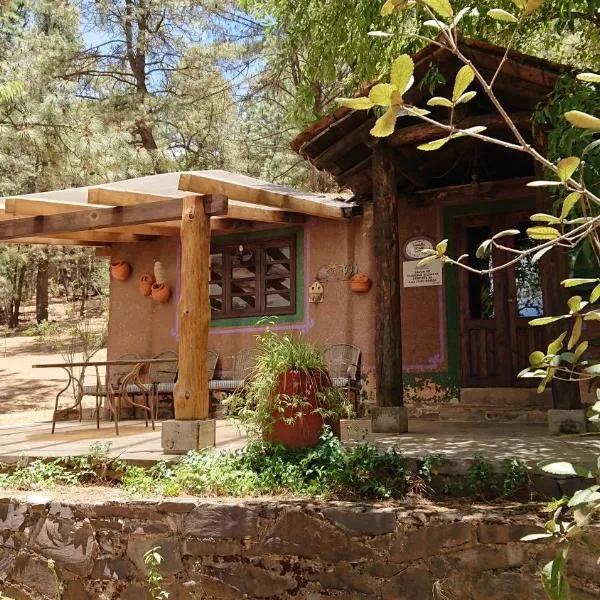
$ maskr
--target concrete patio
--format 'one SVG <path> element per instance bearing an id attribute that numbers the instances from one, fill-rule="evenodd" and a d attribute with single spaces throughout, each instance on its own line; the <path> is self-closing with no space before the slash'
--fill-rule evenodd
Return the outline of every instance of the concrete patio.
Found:
<path id="1" fill-rule="evenodd" d="M 533 468 L 541 461 L 551 459 L 575 461 L 593 468 L 600 453 L 600 436 L 548 436 L 546 426 L 533 425 L 450 423 L 444 422 L 410 421 L 410 433 L 399 435 L 365 434 L 358 437 L 386 448 L 396 447 L 404 456 L 415 458 L 438 452 L 454 464 L 467 464 L 475 454 L 480 454 L 491 462 L 499 462 L 505 458 L 517 458 Z M 117 437 L 111 423 L 102 423 L 99 431 L 93 422 L 58 422 L 56 434 L 50 434 L 50 422 L 40 422 L 0 427 L 0 463 L 13 464 L 24 458 L 46 458 L 87 454 L 90 444 L 98 441 L 111 443 L 110 453 L 137 464 L 150 464 L 159 460 L 174 459 L 175 456 L 162 454 L 159 422 L 156 431 L 146 428 L 143 421 L 122 421 L 121 435 Z M 220 419 L 217 423 L 217 450 L 241 448 L 247 440 L 235 426 Z"/>

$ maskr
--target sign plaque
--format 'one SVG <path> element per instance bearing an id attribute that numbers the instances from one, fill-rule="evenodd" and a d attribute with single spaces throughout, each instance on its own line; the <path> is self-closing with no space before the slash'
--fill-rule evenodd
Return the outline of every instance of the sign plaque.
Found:
<path id="1" fill-rule="evenodd" d="M 418 261 L 411 260 L 403 262 L 403 283 L 404 287 L 420 287 L 437 286 L 442 285 L 442 262 L 438 260 L 419 266 Z"/>
<path id="2" fill-rule="evenodd" d="M 404 257 L 408 260 L 419 260 L 423 258 L 422 251 L 428 249 L 433 249 L 435 246 L 435 242 L 430 238 L 424 235 L 420 235 L 409 238 L 405 243 L 403 251 Z"/>

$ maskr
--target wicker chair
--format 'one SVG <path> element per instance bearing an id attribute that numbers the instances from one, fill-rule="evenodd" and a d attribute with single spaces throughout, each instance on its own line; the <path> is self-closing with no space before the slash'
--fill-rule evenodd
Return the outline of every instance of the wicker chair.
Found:
<path id="1" fill-rule="evenodd" d="M 258 350 L 253 347 L 249 347 L 241 350 L 234 355 L 233 360 L 233 379 L 215 380 L 213 379 L 209 381 L 209 390 L 214 391 L 234 391 L 243 387 L 246 381 L 252 373 L 255 367 L 258 354 Z"/>
<path id="2" fill-rule="evenodd" d="M 358 398 L 360 387 L 360 364 L 361 350 L 353 345 L 343 344 L 334 344 L 327 347 L 324 352 L 324 360 L 329 374 L 335 387 L 343 389 L 347 391 L 348 401 L 351 401 L 351 394 L 354 398 L 355 409 L 357 408 Z"/>

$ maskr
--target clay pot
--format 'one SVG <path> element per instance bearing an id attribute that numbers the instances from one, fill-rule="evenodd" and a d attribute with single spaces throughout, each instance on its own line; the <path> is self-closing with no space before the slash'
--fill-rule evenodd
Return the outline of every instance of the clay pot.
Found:
<path id="1" fill-rule="evenodd" d="M 291 448 L 297 448 L 318 445 L 324 423 L 322 415 L 310 411 L 308 407 L 304 410 L 303 417 L 295 418 L 292 423 L 286 423 L 284 419 L 294 418 L 295 409 L 287 406 L 283 414 L 277 414 L 277 419 L 271 431 L 264 436 L 266 440 L 275 443 L 280 443 Z M 282 396 L 302 396 L 313 409 L 318 407 L 317 392 L 331 385 L 331 381 L 327 373 L 317 372 L 309 373 L 294 370 L 283 373 L 278 376 L 275 394 Z M 330 425 L 336 426 L 329 421 Z"/>
<path id="2" fill-rule="evenodd" d="M 167 277 L 166 273 L 166 269 L 160 261 L 156 261 L 154 264 L 154 275 L 156 283 L 164 283 Z"/>
<path id="3" fill-rule="evenodd" d="M 170 287 L 166 284 L 157 282 L 152 285 L 151 289 L 152 299 L 160 303 L 164 303 L 168 302 L 171 296 L 171 291 Z"/>
<path id="4" fill-rule="evenodd" d="M 141 295 L 146 297 L 151 295 L 152 291 L 152 287 L 155 282 L 154 276 L 147 272 L 140 277 L 139 286 L 139 291 Z"/>
<path id="5" fill-rule="evenodd" d="M 113 278 L 120 281 L 124 281 L 128 279 L 131 274 L 132 269 L 130 264 L 121 260 L 119 260 L 111 263 L 111 274 Z"/>
<path id="6" fill-rule="evenodd" d="M 349 286 L 352 291 L 359 293 L 366 293 L 371 289 L 372 283 L 370 279 L 366 274 L 362 273 L 358 273 L 349 279 Z"/>

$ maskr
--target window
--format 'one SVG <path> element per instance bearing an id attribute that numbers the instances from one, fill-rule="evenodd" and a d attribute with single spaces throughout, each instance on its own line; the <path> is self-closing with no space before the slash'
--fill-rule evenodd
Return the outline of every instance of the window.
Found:
<path id="1" fill-rule="evenodd" d="M 294 314 L 296 309 L 295 293 L 296 279 L 296 237 L 292 237 L 222 244 L 214 243 L 211 247 L 210 299 L 213 319 L 217 319 L 247 316 L 277 315 Z"/>

